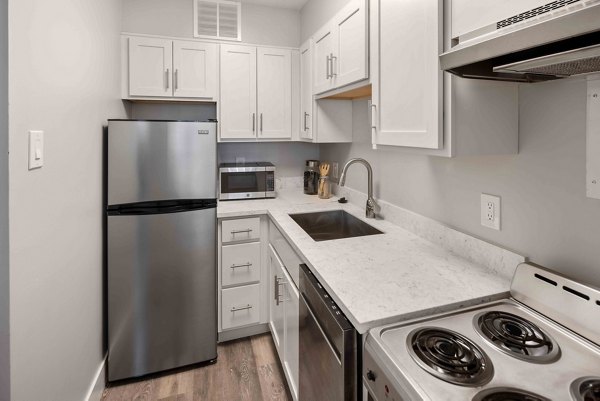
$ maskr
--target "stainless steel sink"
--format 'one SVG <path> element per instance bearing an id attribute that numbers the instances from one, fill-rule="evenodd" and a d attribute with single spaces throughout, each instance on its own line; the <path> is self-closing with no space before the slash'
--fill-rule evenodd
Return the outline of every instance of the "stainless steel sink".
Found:
<path id="1" fill-rule="evenodd" d="M 295 214 L 290 214 L 291 218 L 308 234 L 316 241 L 322 241 L 347 238 L 383 234 L 382 232 L 350 214 L 342 210 L 335 210 L 335 211 Z"/>

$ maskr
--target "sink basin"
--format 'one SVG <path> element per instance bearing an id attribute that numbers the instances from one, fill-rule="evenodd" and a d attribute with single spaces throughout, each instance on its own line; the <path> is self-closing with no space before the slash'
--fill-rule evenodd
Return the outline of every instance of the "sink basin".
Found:
<path id="1" fill-rule="evenodd" d="M 312 213 L 290 214 L 290 216 L 300 227 L 316 241 L 323 241 L 380 234 L 384 234 L 382 232 L 350 214 L 342 210 L 319 212 Z"/>

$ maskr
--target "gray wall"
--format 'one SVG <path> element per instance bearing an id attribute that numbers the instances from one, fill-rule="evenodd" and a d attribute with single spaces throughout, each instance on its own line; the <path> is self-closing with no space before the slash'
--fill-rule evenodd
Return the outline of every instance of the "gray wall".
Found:
<path id="1" fill-rule="evenodd" d="M 9 237 L 8 214 L 8 108 L 8 0 L 0 0 L 0 401 L 10 401 L 10 353 L 9 330 L 10 309 L 9 262 Z"/>
<path id="2" fill-rule="evenodd" d="M 298 177 L 303 176 L 305 161 L 311 159 L 319 159 L 319 147 L 315 144 L 294 142 L 296 143 L 222 143 L 218 145 L 219 159 L 220 162 L 235 162 L 238 156 L 245 157 L 247 162 L 254 161 L 270 161 L 276 165 L 276 175 L 281 178 L 286 177 Z"/>
<path id="3" fill-rule="evenodd" d="M 193 2 L 189 0 L 123 0 L 123 32 L 150 34 L 188 38 L 193 38 Z M 300 13 L 296 10 L 268 7 L 252 4 L 242 4 L 242 41 L 246 43 L 279 46 L 297 47 L 300 43 Z"/>
<path id="4" fill-rule="evenodd" d="M 11 276 L 10 280 L 11 379 L 12 401 L 77 401 L 85 399 L 106 354 L 103 348 L 102 255 L 102 137 L 107 118 L 126 118 L 125 108 L 120 98 L 120 58 L 121 0 L 10 0 L 9 14 L 10 52 L 9 96 L 10 100 L 10 239 Z M 45 167 L 28 172 L 28 130 L 45 130 Z"/>
<path id="5" fill-rule="evenodd" d="M 586 83 L 581 81 L 562 81 L 539 84 L 523 85 L 520 91 L 520 154 L 512 156 L 447 159 L 412 155 L 395 148 L 371 150 L 366 101 L 354 102 L 354 143 L 349 145 L 321 145 L 321 158 L 341 162 L 356 156 L 364 157 L 373 163 L 375 179 L 376 197 L 432 218 L 462 231 L 530 257 L 533 261 L 600 287 L 600 201 L 586 198 L 585 176 L 586 146 Z M 502 197 L 502 231 L 494 231 L 480 226 L 480 193 L 496 194 Z M 358 166 L 353 166 L 348 175 L 348 186 L 366 192 L 366 173 Z"/>
<path id="6" fill-rule="evenodd" d="M 136 119 L 163 120 L 180 120 L 203 121 L 217 118 L 216 107 L 216 103 L 189 104 L 185 103 L 177 103 L 173 104 L 167 103 L 132 103 L 130 108 L 131 118 Z"/>
<path id="7" fill-rule="evenodd" d="M 350 1 L 351 0 L 310 0 L 301 10 L 301 42 L 303 42 L 309 38 Z"/>

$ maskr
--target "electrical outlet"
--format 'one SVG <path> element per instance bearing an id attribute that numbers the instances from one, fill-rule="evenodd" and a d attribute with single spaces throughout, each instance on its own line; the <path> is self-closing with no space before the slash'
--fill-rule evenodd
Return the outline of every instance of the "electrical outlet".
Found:
<path id="1" fill-rule="evenodd" d="M 481 224 L 482 226 L 497 230 L 501 230 L 501 198 L 497 196 L 485 194 L 481 194 Z"/>
<path id="2" fill-rule="evenodd" d="M 338 162 L 333 162 L 331 163 L 332 167 L 332 175 L 333 179 L 338 179 L 339 177 L 339 169 Z"/>
<path id="3" fill-rule="evenodd" d="M 236 165 L 244 165 L 246 160 L 245 161 L 245 157 L 236 157 L 235 160 Z"/>

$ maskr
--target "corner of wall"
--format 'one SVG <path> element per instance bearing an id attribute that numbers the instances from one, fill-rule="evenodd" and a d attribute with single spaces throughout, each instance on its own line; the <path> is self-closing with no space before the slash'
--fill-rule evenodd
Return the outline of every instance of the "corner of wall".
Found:
<path id="1" fill-rule="evenodd" d="M 9 256 L 8 252 L 9 244 L 8 209 L 8 0 L 0 0 L 0 104 L 0 401 L 10 401 L 10 313 Z"/>

